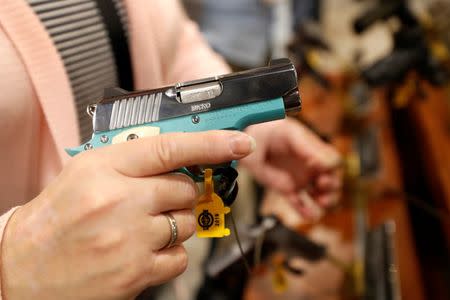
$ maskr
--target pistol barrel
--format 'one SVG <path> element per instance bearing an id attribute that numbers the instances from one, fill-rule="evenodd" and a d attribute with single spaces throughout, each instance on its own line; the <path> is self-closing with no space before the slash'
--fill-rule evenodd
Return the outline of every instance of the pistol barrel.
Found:
<path id="1" fill-rule="evenodd" d="M 286 115 L 288 116 L 295 117 L 297 116 L 301 109 L 301 104 L 302 104 L 300 96 L 298 90 L 293 90 L 288 94 L 284 96 L 283 97 L 283 101 Z"/>

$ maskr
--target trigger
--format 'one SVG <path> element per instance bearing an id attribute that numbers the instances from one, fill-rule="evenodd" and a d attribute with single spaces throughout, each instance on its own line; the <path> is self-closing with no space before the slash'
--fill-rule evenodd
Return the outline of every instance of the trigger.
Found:
<path id="1" fill-rule="evenodd" d="M 238 187 L 238 183 L 236 182 L 231 190 L 222 197 L 223 201 L 226 206 L 230 206 L 233 204 L 237 197 L 239 188 Z"/>
<path id="2" fill-rule="evenodd" d="M 237 180 L 238 176 L 238 172 L 234 168 L 230 167 L 220 168 L 215 171 L 215 175 L 219 175 L 218 181 L 217 179 L 216 186 L 217 194 L 221 197 L 223 201 L 226 206 L 231 206 L 235 200 L 237 196 L 239 190 Z"/>

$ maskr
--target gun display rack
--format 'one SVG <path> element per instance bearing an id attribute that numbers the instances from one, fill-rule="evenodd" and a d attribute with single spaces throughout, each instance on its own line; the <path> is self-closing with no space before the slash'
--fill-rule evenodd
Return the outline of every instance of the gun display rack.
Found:
<path id="1" fill-rule="evenodd" d="M 408 105 L 400 108 L 391 105 L 395 135 L 402 162 L 405 191 L 412 199 L 417 201 L 409 204 L 409 210 L 412 220 L 412 227 L 417 240 L 420 241 L 416 245 L 419 256 L 427 297 L 431 299 L 448 299 L 450 292 L 448 283 L 450 266 L 449 256 L 450 242 L 450 133 L 448 125 L 448 112 L 445 89 L 423 84 L 424 94 L 419 98 L 413 94 L 408 101 Z"/>
<path id="2" fill-rule="evenodd" d="M 385 92 L 384 98 L 390 111 L 396 146 L 398 150 L 404 185 L 404 191 L 408 199 L 408 207 L 420 266 L 427 299 L 450 299 L 450 205 L 450 163 L 449 104 L 450 96 L 447 91 L 450 78 L 450 48 L 445 34 L 449 31 L 445 25 L 450 7 L 447 1 L 429 3 L 428 11 L 420 13 L 412 9 L 408 0 L 380 0 L 363 15 L 355 21 L 355 32 L 360 33 L 376 22 L 396 19 L 399 25 L 392 33 L 394 43 L 391 51 L 386 55 L 361 72 L 364 79 L 374 88 L 382 88 Z"/>
<path id="3" fill-rule="evenodd" d="M 400 163 L 391 126 L 391 117 L 388 104 L 385 95 L 379 93 L 371 100 L 372 110 L 367 120 L 368 124 L 376 128 L 376 139 L 379 146 L 379 169 L 376 176 L 371 180 L 372 191 L 367 195 L 368 199 L 367 216 L 369 231 L 388 221 L 395 223 L 394 246 L 394 254 L 396 261 L 399 290 L 402 299 L 408 299 L 419 300 L 426 299 L 423 284 L 423 280 L 415 246 L 408 209 L 408 203 L 404 196 Z M 324 135 L 329 136 L 344 156 L 350 152 L 355 139 L 352 137 L 352 133 L 342 131 L 345 111 L 343 103 L 343 94 L 334 90 L 324 91 L 317 99 L 304 98 L 304 108 L 302 115 L 311 125 Z M 311 231 L 314 227 L 323 226 L 340 234 L 345 241 L 355 243 L 355 209 L 347 195 L 342 201 L 342 205 L 329 213 L 316 224 L 303 226 L 297 230 L 303 234 Z M 270 296 L 262 297 L 262 292 L 251 288 L 246 291 L 246 295 L 244 299 L 251 300 L 270 299 Z M 301 83 L 302 90 L 305 95 L 313 95 L 318 93 L 309 93 L 308 89 L 319 89 L 318 84 L 310 80 L 309 84 Z M 345 85 L 348 78 L 333 78 L 332 81 L 337 90 Z M 334 299 L 349 299 L 348 295 L 342 294 Z M 358 299 L 373 299 L 369 296 Z M 271 296 L 276 297 L 273 293 Z"/>

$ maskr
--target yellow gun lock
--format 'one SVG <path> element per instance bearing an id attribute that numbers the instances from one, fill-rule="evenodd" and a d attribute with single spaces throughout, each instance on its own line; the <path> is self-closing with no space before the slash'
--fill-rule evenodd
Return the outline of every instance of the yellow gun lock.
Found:
<path id="1" fill-rule="evenodd" d="M 219 238 L 230 235 L 230 230 L 225 227 L 225 215 L 231 211 L 230 207 L 225 206 L 221 198 L 214 191 L 214 182 L 212 169 L 206 169 L 204 175 L 204 193 L 200 196 L 198 204 L 195 210 L 195 214 L 197 221 L 197 236 L 201 238 L 210 238 L 212 237 Z"/>

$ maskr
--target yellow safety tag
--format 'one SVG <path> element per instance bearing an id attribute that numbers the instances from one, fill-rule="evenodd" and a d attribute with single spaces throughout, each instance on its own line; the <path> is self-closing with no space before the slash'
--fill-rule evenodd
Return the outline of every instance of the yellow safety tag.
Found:
<path id="1" fill-rule="evenodd" d="M 197 221 L 197 236 L 201 238 L 210 238 L 212 237 L 219 238 L 230 235 L 230 230 L 225 227 L 225 214 L 230 213 L 230 208 L 225 206 L 222 200 L 214 191 L 214 185 L 212 169 L 206 169 L 204 175 L 204 194 L 200 196 L 198 204 L 195 210 L 195 214 Z"/>

